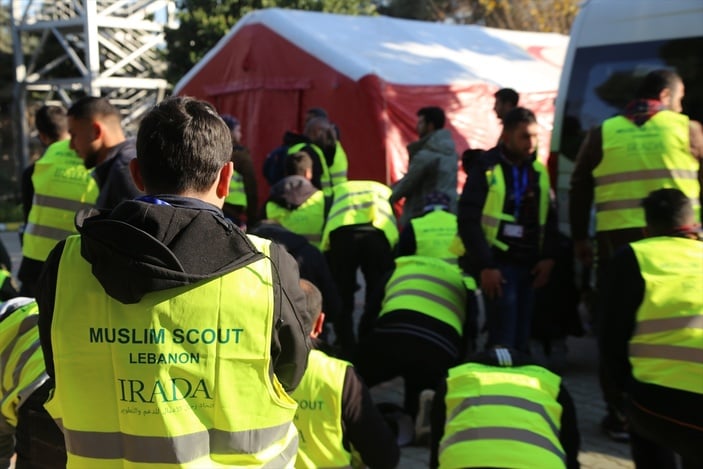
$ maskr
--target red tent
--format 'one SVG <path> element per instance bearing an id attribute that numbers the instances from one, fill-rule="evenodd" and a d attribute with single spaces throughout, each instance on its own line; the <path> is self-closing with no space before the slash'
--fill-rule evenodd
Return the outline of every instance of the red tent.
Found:
<path id="1" fill-rule="evenodd" d="M 491 148 L 499 138 L 500 124 L 493 111 L 493 93 L 501 87 L 512 87 L 520 93 L 520 104 L 534 110 L 543 129 L 539 145 L 546 158 L 552 122 L 553 105 L 568 37 L 562 35 L 501 30 L 472 25 L 455 25 L 396 19 L 382 16 L 348 16 L 268 8 L 247 14 L 176 86 L 174 94 L 192 96 L 211 101 L 220 113 L 236 115 L 242 123 L 243 141 L 250 149 L 259 172 L 266 154 L 280 144 L 285 130 L 300 131 L 305 110 L 311 107 L 324 107 L 341 132 L 341 140 L 349 158 L 349 177 L 353 179 L 372 179 L 391 184 L 400 178 L 407 167 L 406 145 L 417 138 L 415 128 L 417 109 L 426 106 L 438 106 L 444 109 L 459 155 L 467 148 Z M 268 189 L 262 177 L 260 195 L 264 199 Z"/>

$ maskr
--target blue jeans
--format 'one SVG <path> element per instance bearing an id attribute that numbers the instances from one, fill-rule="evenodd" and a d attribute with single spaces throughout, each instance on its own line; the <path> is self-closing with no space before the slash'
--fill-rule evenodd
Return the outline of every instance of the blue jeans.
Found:
<path id="1" fill-rule="evenodd" d="M 502 296 L 492 300 L 485 298 L 488 330 L 488 337 L 487 346 L 501 345 L 529 353 L 529 344 L 534 298 L 534 291 L 532 286 L 533 278 L 530 272 L 531 267 L 512 264 L 504 264 L 497 266 L 506 282 L 502 286 Z"/>

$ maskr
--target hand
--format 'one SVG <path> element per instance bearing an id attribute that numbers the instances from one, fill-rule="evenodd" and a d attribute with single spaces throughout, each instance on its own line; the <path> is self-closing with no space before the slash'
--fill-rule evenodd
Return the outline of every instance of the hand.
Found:
<path id="1" fill-rule="evenodd" d="M 533 288 L 540 288 L 546 285 L 548 281 L 555 262 L 553 259 L 544 259 L 539 261 L 531 271 L 531 273 L 534 277 L 532 285 Z"/>
<path id="2" fill-rule="evenodd" d="M 593 250 L 592 243 L 587 239 L 582 240 L 574 241 L 574 252 L 576 259 L 580 261 L 585 267 L 591 267 L 593 263 Z"/>
<path id="3" fill-rule="evenodd" d="M 499 269 L 491 268 L 486 268 L 481 271 L 480 278 L 480 287 L 482 292 L 490 299 L 494 299 L 502 296 L 502 284 L 506 283 Z"/>

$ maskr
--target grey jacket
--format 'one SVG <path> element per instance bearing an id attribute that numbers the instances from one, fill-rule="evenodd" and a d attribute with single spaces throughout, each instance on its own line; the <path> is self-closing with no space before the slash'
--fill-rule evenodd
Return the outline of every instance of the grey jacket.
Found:
<path id="1" fill-rule="evenodd" d="M 391 204 L 405 197 L 405 202 L 402 215 L 399 220 L 401 226 L 405 226 L 411 218 L 422 215 L 426 196 L 434 191 L 442 191 L 450 197 L 450 211 L 456 214 L 457 184 L 458 156 L 449 129 L 440 129 L 408 145 L 409 161 L 407 173 L 392 186 Z"/>

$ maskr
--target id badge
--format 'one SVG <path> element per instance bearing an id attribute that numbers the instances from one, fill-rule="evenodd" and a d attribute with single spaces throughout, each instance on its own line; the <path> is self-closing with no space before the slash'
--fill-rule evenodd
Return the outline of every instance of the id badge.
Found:
<path id="1" fill-rule="evenodd" d="M 503 235 L 507 237 L 516 238 L 523 238 L 524 234 L 524 228 L 522 225 L 507 223 L 503 224 Z"/>

